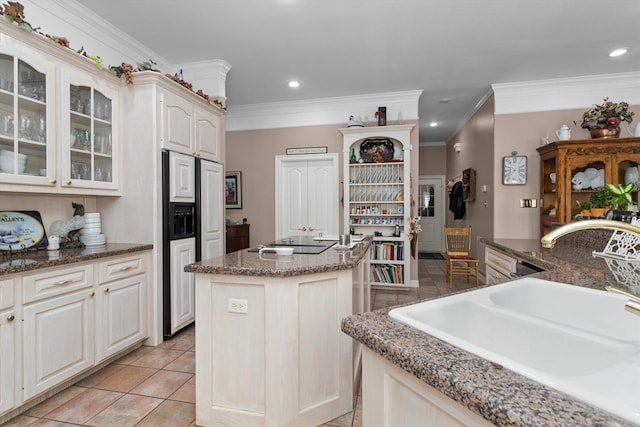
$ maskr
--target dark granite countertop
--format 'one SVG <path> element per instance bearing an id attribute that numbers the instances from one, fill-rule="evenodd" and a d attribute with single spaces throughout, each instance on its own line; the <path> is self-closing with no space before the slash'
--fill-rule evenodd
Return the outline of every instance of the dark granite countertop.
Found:
<path id="1" fill-rule="evenodd" d="M 371 238 L 368 237 L 348 250 L 331 247 L 319 254 L 294 254 L 290 256 L 278 256 L 274 253 L 268 252 L 261 254 L 257 252 L 250 252 L 246 249 L 187 265 L 184 271 L 197 273 L 251 276 L 282 277 L 288 277 L 355 268 L 369 249 Z"/>
<path id="2" fill-rule="evenodd" d="M 131 244 L 109 243 L 105 245 L 97 247 L 89 247 L 81 249 L 64 249 L 55 251 L 41 250 L 35 250 L 15 253 L 10 255 L 7 253 L 0 254 L 0 277 L 5 275 L 36 270 L 68 264 L 94 260 L 107 257 L 153 249 L 153 244 Z"/>
<path id="3" fill-rule="evenodd" d="M 589 426 L 633 426 L 629 422 L 500 366 L 425 333 L 389 318 L 388 308 L 347 317 L 342 323 L 343 331 L 386 359 L 498 426 L 542 426 L 546 427 Z M 543 249 L 538 240 L 506 239 L 483 239 L 485 244 L 497 248 L 548 270 L 531 276 L 554 281 L 601 289 L 608 284 L 625 287 L 624 283 L 619 283 L 605 260 L 591 255 L 593 250 L 602 251 L 612 233 L 599 230 L 590 230 L 578 233 L 579 237 L 568 237 L 559 239 L 554 249 Z"/>

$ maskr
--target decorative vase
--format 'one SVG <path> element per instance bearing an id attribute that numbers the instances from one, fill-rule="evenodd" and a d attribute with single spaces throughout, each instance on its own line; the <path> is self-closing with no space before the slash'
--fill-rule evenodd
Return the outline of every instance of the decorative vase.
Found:
<path id="1" fill-rule="evenodd" d="M 610 128 L 599 128 L 591 129 L 590 132 L 592 139 L 618 138 L 620 134 L 620 126 L 613 126 Z"/>

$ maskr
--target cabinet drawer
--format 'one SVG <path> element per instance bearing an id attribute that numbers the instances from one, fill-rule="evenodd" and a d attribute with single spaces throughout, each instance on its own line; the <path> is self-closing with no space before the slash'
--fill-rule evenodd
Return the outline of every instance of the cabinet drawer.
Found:
<path id="1" fill-rule="evenodd" d="M 485 261 L 486 265 L 491 267 L 509 278 L 510 273 L 515 273 L 517 260 L 501 252 L 494 250 L 489 247 L 485 247 Z"/>
<path id="2" fill-rule="evenodd" d="M 145 254 L 137 254 L 126 257 L 119 257 L 106 260 L 99 263 L 99 282 L 100 284 L 136 275 L 145 272 L 146 268 L 145 263 Z"/>
<path id="3" fill-rule="evenodd" d="M 496 270 L 489 265 L 487 265 L 485 270 L 486 280 L 486 285 L 493 285 L 512 280 L 511 278 L 506 276 L 502 273 Z"/>
<path id="4" fill-rule="evenodd" d="M 12 307 L 14 304 L 14 279 L 6 279 L 4 280 L 0 280 L 0 310 Z"/>
<path id="5" fill-rule="evenodd" d="M 71 267 L 55 269 L 31 275 L 27 275 L 23 277 L 23 302 L 27 303 L 49 297 L 63 294 L 72 291 L 92 286 L 93 284 L 93 264 L 85 264 L 83 265 L 75 265 Z"/>

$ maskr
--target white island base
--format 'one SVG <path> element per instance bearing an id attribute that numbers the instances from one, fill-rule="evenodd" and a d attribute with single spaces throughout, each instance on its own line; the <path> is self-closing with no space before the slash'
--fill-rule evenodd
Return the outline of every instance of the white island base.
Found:
<path id="1" fill-rule="evenodd" d="M 196 425 L 201 426 L 316 426 L 353 410 L 353 340 L 340 331 L 341 319 L 352 314 L 352 269 L 341 270 L 286 277 L 271 277 L 196 273 Z"/>

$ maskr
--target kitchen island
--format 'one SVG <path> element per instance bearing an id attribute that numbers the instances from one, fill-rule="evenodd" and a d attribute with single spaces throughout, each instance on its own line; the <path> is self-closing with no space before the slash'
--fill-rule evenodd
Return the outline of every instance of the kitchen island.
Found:
<path id="1" fill-rule="evenodd" d="M 316 426 L 353 410 L 354 382 L 360 359 L 360 345 L 340 331 L 341 320 L 352 314 L 369 310 L 369 238 L 347 250 L 329 248 L 318 254 L 295 254 L 287 256 L 243 250 L 185 266 L 185 271 L 196 273 L 196 423 L 200 426 L 258 426 Z"/>
<path id="2" fill-rule="evenodd" d="M 577 399 L 525 377 L 439 339 L 392 319 L 388 316 L 389 308 L 372 312 L 351 316 L 343 321 L 342 330 L 364 345 L 363 376 L 364 419 L 362 425 L 373 426 L 384 425 L 384 418 L 367 412 L 367 395 L 375 395 L 374 408 L 385 408 L 385 416 L 403 416 L 411 426 L 411 414 L 420 417 L 422 423 L 443 426 L 451 425 L 548 426 L 629 426 L 636 425 Z M 592 257 L 592 250 L 602 250 L 612 232 L 591 229 L 561 238 L 553 249 L 542 248 L 538 240 L 500 239 L 484 239 L 485 244 L 518 257 L 547 270 L 530 276 L 548 280 L 599 289 L 609 285 L 633 291 L 628 283 L 616 279 L 620 272 L 610 267 L 606 259 Z M 379 397 L 379 379 L 368 382 L 367 372 L 370 368 L 385 378 L 385 392 L 392 393 L 396 402 L 390 404 Z M 427 401 L 441 417 L 435 421 L 426 419 L 426 414 L 417 410 Z M 629 271 L 637 278 L 637 262 Z"/>

